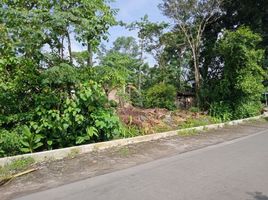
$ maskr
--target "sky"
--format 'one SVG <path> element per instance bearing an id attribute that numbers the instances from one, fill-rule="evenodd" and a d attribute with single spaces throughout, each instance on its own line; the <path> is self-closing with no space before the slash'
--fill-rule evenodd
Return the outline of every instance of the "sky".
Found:
<path id="1" fill-rule="evenodd" d="M 167 20 L 162 14 L 160 10 L 159 11 L 158 6 L 162 1 L 160 0 L 116 0 L 116 2 L 115 3 L 111 3 L 111 7 L 119 9 L 117 16 L 116 15 L 117 20 L 121 20 L 127 23 L 131 23 L 131 22 L 139 20 L 146 14 L 148 14 L 149 18 L 150 21 L 157 22 Z M 117 26 L 110 29 L 110 41 L 114 41 L 118 36 L 136 36 L 135 32 L 130 32 L 126 30 L 122 27 Z"/>
<path id="2" fill-rule="evenodd" d="M 110 2 L 111 7 L 115 9 L 119 9 L 116 19 L 119 21 L 122 21 L 126 23 L 130 23 L 134 21 L 139 21 L 143 16 L 147 14 L 149 16 L 149 20 L 155 22 L 167 21 L 168 19 L 164 16 L 162 14 L 158 7 L 158 5 L 163 1 L 161 0 L 115 0 L 115 2 L 111 3 Z M 109 41 L 107 42 L 103 42 L 103 43 L 107 48 L 111 47 L 116 38 L 122 36 L 132 36 L 136 38 L 137 38 L 137 33 L 134 31 L 129 31 L 124 28 L 125 27 L 116 26 L 109 29 Z M 154 65 L 155 63 L 154 59 L 149 55 L 147 55 L 147 61 L 150 65 Z M 75 44 L 74 48 L 73 46 L 74 51 L 80 51 L 82 47 L 78 44 Z"/>

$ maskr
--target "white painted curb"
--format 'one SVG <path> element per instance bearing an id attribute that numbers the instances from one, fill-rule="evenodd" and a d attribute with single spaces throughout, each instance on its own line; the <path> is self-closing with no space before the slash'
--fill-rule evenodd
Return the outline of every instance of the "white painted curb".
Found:
<path id="1" fill-rule="evenodd" d="M 196 131 L 208 130 L 220 128 L 224 127 L 226 125 L 237 125 L 250 120 L 255 120 L 263 118 L 268 116 L 268 113 L 267 113 L 260 116 L 249 118 L 222 123 L 203 126 L 178 130 L 161 133 L 158 133 L 149 135 L 141 136 L 130 138 L 122 139 L 111 141 L 101 143 L 97 143 L 79 146 L 73 147 L 54 150 L 35 153 L 29 154 L 20 155 L 16 156 L 0 158 L 0 166 L 3 166 L 15 160 L 32 157 L 35 161 L 40 162 L 48 160 L 57 160 L 73 156 L 79 154 L 83 154 L 95 151 L 98 151 L 114 147 L 119 147 L 137 143 L 146 142 L 164 138 L 178 135 L 179 132 L 183 132 L 195 130 Z"/>

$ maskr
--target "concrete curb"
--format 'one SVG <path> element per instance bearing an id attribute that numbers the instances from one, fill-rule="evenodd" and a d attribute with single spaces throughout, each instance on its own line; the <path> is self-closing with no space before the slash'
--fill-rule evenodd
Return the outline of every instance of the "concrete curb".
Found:
<path id="1" fill-rule="evenodd" d="M 208 125 L 198 127 L 183 129 L 172 131 L 161 133 L 159 133 L 131 138 L 122 139 L 111 141 L 101 143 L 97 143 L 79 146 L 73 147 L 54 150 L 35 153 L 29 154 L 20 155 L 16 156 L 0 158 L 0 166 L 3 166 L 15 160 L 26 158 L 33 158 L 35 161 L 40 162 L 48 160 L 59 160 L 67 157 L 71 157 L 76 155 L 81 154 L 89 153 L 94 151 L 98 151 L 114 147 L 119 147 L 138 143 L 151 141 L 178 135 L 179 132 L 195 131 L 199 131 L 215 129 L 221 128 L 227 125 L 237 125 L 247 121 L 253 120 L 257 120 L 268 116 L 268 113 L 255 117 L 238 120 L 228 122 L 224 123 Z"/>

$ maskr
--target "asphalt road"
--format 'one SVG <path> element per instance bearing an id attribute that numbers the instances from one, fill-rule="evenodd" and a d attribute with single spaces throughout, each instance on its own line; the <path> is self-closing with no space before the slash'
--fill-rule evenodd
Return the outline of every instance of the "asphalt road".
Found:
<path id="1" fill-rule="evenodd" d="M 30 195 L 18 199 L 23 200 L 113 200 L 212 200 L 268 200 L 268 130 L 248 137 L 190 152 L 159 160 L 124 170 L 88 179 Z"/>

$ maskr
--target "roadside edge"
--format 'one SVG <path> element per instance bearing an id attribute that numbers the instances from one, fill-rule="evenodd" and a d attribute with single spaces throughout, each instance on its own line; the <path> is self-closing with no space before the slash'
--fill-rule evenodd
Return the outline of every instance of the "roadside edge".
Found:
<path id="1" fill-rule="evenodd" d="M 0 166 L 4 166 L 12 162 L 12 161 L 27 158 L 33 158 L 37 162 L 41 162 L 49 160 L 59 160 L 64 158 L 81 154 L 89 153 L 94 151 L 98 151 L 115 147 L 120 147 L 138 143 L 151 141 L 156 140 L 163 138 L 175 136 L 181 132 L 210 130 L 215 129 L 222 128 L 227 125 L 231 126 L 241 124 L 247 121 L 253 120 L 257 120 L 268 116 L 268 113 L 264 113 L 263 115 L 258 116 L 244 119 L 236 120 L 224 123 L 214 124 L 196 127 L 171 131 L 167 132 L 159 133 L 148 135 L 122 139 L 105 142 L 99 143 L 95 143 L 91 144 L 72 147 L 47 151 L 21 155 L 9 157 L 0 158 Z"/>

